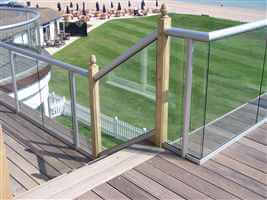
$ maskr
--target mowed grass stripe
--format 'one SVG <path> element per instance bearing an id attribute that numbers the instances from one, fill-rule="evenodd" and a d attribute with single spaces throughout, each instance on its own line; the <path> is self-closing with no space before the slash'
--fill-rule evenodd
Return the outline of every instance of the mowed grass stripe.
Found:
<path id="1" fill-rule="evenodd" d="M 142 27 L 142 29 L 148 30 L 152 30 L 157 28 L 157 21 L 159 17 L 157 16 L 154 16 L 150 17 L 142 18 L 126 19 L 124 20 L 122 24 L 121 21 L 123 20 L 115 20 L 110 23 L 112 23 L 121 24 L 129 26 L 140 27 L 138 28 Z M 143 20 L 144 19 L 146 20 Z"/>
<path id="2" fill-rule="evenodd" d="M 130 26 L 122 24 L 118 24 L 114 25 L 113 23 L 112 27 L 112 31 L 109 31 L 109 36 L 113 36 L 116 32 L 117 33 L 116 36 L 119 33 L 118 37 L 119 36 L 126 36 L 128 38 L 132 38 L 131 43 L 135 44 L 139 39 L 145 37 L 145 36 L 153 31 L 156 31 L 156 29 L 139 29 L 139 27 L 137 26 Z"/>

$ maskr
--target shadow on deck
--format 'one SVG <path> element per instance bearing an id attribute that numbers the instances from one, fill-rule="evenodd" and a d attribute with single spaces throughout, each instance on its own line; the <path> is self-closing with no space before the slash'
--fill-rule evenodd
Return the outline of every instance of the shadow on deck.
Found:
<path id="1" fill-rule="evenodd" d="M 50 132 L 38 127 L 21 115 L 14 112 L 11 108 L 14 108 L 13 99 L 4 95 L 0 96 L 0 122 L 2 126 L 4 134 L 4 141 L 6 145 L 8 162 L 9 166 L 11 181 L 12 191 L 14 195 L 30 190 L 35 187 L 63 174 L 68 173 L 83 166 L 91 160 L 93 160 L 87 154 L 76 150 L 66 141 L 67 139 L 71 140 L 71 131 L 63 127 L 54 121 L 47 118 L 47 123 L 49 123 L 50 128 L 57 129 L 55 130 L 65 137 L 65 140 L 55 136 Z M 27 114 L 29 118 L 40 119 L 39 113 L 31 109 L 26 106 L 22 106 L 22 113 Z"/>

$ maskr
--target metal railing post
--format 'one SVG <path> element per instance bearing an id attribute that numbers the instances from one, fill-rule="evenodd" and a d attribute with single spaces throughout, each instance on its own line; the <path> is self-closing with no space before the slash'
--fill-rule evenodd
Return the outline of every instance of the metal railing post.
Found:
<path id="1" fill-rule="evenodd" d="M 16 79 L 15 66 L 14 62 L 14 58 L 15 54 L 11 51 L 9 51 L 10 62 L 11 66 L 11 74 L 13 87 L 13 91 L 15 99 L 16 105 L 16 112 L 20 112 L 20 108 L 18 96 L 17 86 Z"/>
<path id="2" fill-rule="evenodd" d="M 182 140 L 182 157 L 185 157 L 188 152 L 188 140 L 189 140 L 188 136 L 190 129 L 190 119 L 191 105 L 192 85 L 192 69 L 193 49 L 193 40 L 189 39 L 188 39 L 184 42 L 186 42 L 186 47 L 185 45 L 186 50 L 186 54 L 185 73 L 185 81 L 184 100 L 184 116 L 183 121 Z"/>
<path id="3" fill-rule="evenodd" d="M 91 136 L 92 144 L 92 153 L 94 157 L 98 157 L 100 154 L 102 150 L 102 144 L 101 139 L 102 141 L 101 130 L 101 117 L 100 109 L 99 88 L 99 81 L 95 81 L 94 78 L 95 74 L 99 71 L 97 64 L 96 66 L 96 58 L 93 54 L 90 58 L 88 71 L 89 87 L 89 100 L 91 116 L 91 128 L 92 132 Z"/>
<path id="4" fill-rule="evenodd" d="M 119 129 L 118 124 L 118 118 L 116 115 L 113 122 L 114 130 L 115 131 L 113 131 L 116 136 L 120 135 L 118 132 Z"/>
<path id="5" fill-rule="evenodd" d="M 156 106 L 155 119 L 156 123 L 153 141 L 155 145 L 161 147 L 164 142 L 167 142 L 168 134 L 167 135 L 168 127 L 168 98 L 169 82 L 170 48 L 170 37 L 164 33 L 166 29 L 170 28 L 171 24 L 171 18 L 167 14 L 167 8 L 164 3 L 161 8 L 161 16 L 159 20 L 158 34 L 157 47 L 157 53 L 156 76 Z"/>
<path id="6" fill-rule="evenodd" d="M 75 148 L 79 148 L 80 144 L 79 131 L 79 127 L 77 117 L 76 103 L 77 105 L 76 98 L 76 83 L 75 74 L 73 72 L 69 71 L 69 77 L 71 101 L 71 105 L 72 121 L 73 140 L 75 147 Z"/>
<path id="7" fill-rule="evenodd" d="M 33 47 L 32 42 L 32 38 L 31 29 L 30 31 L 31 27 L 30 26 L 32 25 L 28 24 L 27 27 L 27 33 L 28 43 L 31 48 Z M 27 22 L 30 18 L 29 13 L 26 13 L 26 16 Z"/>
<path id="8" fill-rule="evenodd" d="M 147 48 L 146 48 L 141 51 L 141 57 L 140 62 L 141 62 L 140 66 L 141 68 L 141 73 L 140 78 L 143 91 L 145 91 L 147 86 L 148 78 L 148 52 Z"/>

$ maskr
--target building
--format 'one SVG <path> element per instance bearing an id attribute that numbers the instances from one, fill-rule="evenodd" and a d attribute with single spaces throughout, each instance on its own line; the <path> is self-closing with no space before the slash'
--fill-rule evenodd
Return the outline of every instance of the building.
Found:
<path id="1" fill-rule="evenodd" d="M 36 8 L 35 10 L 40 13 L 40 45 L 43 47 L 45 45 L 45 41 L 54 40 L 58 37 L 58 35 L 60 32 L 60 22 L 62 18 L 61 14 L 58 12 L 50 8 Z"/>

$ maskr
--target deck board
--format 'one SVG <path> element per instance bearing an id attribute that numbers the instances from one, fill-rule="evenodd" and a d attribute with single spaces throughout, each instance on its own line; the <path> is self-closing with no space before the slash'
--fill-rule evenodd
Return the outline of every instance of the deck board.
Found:
<path id="1" fill-rule="evenodd" d="M 95 193 L 91 191 L 89 191 L 87 192 L 75 200 L 104 200 L 100 197 Z"/>
<path id="2" fill-rule="evenodd" d="M 137 186 L 123 177 L 121 176 L 120 176 L 113 179 L 108 182 L 111 186 L 115 188 L 122 193 L 132 199 L 143 199 L 156 200 L 156 198 L 142 189 Z"/>
<path id="3" fill-rule="evenodd" d="M 170 190 L 180 195 L 185 199 L 211 199 L 206 195 L 191 187 L 181 181 L 177 179 L 172 176 L 169 176 L 166 171 L 164 172 L 159 169 L 155 168 L 151 165 L 148 163 L 144 163 L 137 167 L 136 166 L 136 170 L 140 172 L 144 175 L 159 183 Z"/>
<path id="4" fill-rule="evenodd" d="M 11 191 L 13 195 L 14 195 L 28 191 L 25 189 L 27 188 L 25 188 L 11 176 L 10 177 L 10 183 L 12 187 L 11 186 Z"/>
<path id="5" fill-rule="evenodd" d="M 245 137 L 249 139 L 250 139 L 256 142 L 266 146 L 267 144 L 267 130 L 261 128 L 257 128 L 259 129 L 254 130 Z"/>
<path id="6" fill-rule="evenodd" d="M 18 154 L 22 156 L 26 161 L 30 163 L 34 166 L 39 170 L 40 175 L 43 174 L 48 177 L 51 178 L 55 177 L 60 175 L 60 172 L 58 171 L 52 166 L 40 157 L 28 151 L 27 152 L 27 147 L 22 144 L 18 142 L 7 134 L 5 134 L 4 137 L 6 145 L 7 145 L 13 149 Z"/>
<path id="7" fill-rule="evenodd" d="M 249 139 L 244 137 L 245 138 L 242 138 L 237 142 L 248 146 L 251 148 L 253 148 L 266 154 L 267 154 L 267 150 L 266 145 L 261 144 Z"/>
<path id="8" fill-rule="evenodd" d="M 263 184 L 267 184 L 266 174 L 260 171 L 250 167 L 246 165 L 228 157 L 222 154 L 218 155 L 212 159 L 220 164 L 232 169 L 233 170 L 239 169 L 239 172 L 259 182 Z"/>
<path id="9" fill-rule="evenodd" d="M 33 166 L 28 162 L 21 156 L 7 145 L 6 144 L 7 156 L 8 154 L 8 159 L 14 163 L 19 163 L 19 168 L 23 170 L 26 173 L 32 175 L 31 177 L 35 180 L 34 181 L 40 184 L 44 183 L 50 179 L 45 175 L 43 174 L 39 174 L 39 170 Z M 36 176 L 34 176 L 38 174 L 40 175 Z"/>
<path id="10" fill-rule="evenodd" d="M 46 154 L 42 154 L 42 150 L 43 150 L 40 146 L 34 143 L 36 141 L 33 137 L 33 140 L 26 134 L 31 133 L 28 130 L 21 127 L 16 127 L 16 125 L 14 125 L 13 126 L 12 121 L 7 122 L 6 117 L 3 126 L 4 130 L 7 130 L 7 134 L 11 136 L 12 135 L 17 138 L 21 141 L 26 145 L 28 146 L 30 151 L 40 156 L 49 163 L 49 164 L 54 166 L 61 174 L 71 171 L 71 168 L 70 168 L 66 165 L 60 161 L 56 158 Z M 22 134 L 25 133 L 25 135 Z"/>
<path id="11" fill-rule="evenodd" d="M 32 124 L 26 120 L 16 115 L 12 114 L 8 114 L 8 115 L 13 121 L 18 123 L 19 125 L 28 130 L 27 136 L 30 136 L 30 139 L 36 139 L 36 141 L 30 141 L 33 143 L 41 147 L 47 152 L 54 153 L 56 157 L 64 163 L 64 160 L 68 159 L 67 166 L 69 163 L 69 167 L 75 169 L 81 167 L 84 163 L 88 162 L 88 159 L 86 159 L 82 156 L 76 151 L 70 148 L 65 144 L 61 141 L 46 133 L 45 131 L 41 130 L 35 126 L 32 126 Z"/>
<path id="12" fill-rule="evenodd" d="M 258 194 L 259 195 L 261 195 L 266 198 L 266 186 L 254 180 L 247 176 L 243 175 L 237 171 L 229 168 L 217 163 L 212 160 L 209 160 L 211 161 L 205 163 L 204 166 L 205 167 L 210 170 L 233 181 L 238 184 L 245 188 L 246 188 Z"/>
<path id="13" fill-rule="evenodd" d="M 92 190 L 93 191 L 98 195 L 105 200 L 131 200 L 128 197 L 121 193 L 117 190 L 108 184 L 106 183 L 104 183 L 97 187 Z"/>
<path id="14" fill-rule="evenodd" d="M 263 173 L 267 173 L 267 168 L 262 167 L 265 166 L 267 162 L 266 161 L 266 155 L 262 152 L 261 152 L 242 144 L 237 143 L 221 152 L 222 153 L 233 159 L 245 164 L 251 167 L 263 172 Z"/>
<path id="15" fill-rule="evenodd" d="M 22 185 L 28 190 L 37 186 L 38 186 L 38 184 L 31 176 L 26 173 L 14 163 L 8 159 L 8 162 L 9 172 L 16 180 L 18 182 Z"/>
<path id="16" fill-rule="evenodd" d="M 177 179 L 188 185 L 198 191 L 199 191 L 204 194 L 211 198 L 222 199 L 233 199 L 237 197 L 235 196 L 234 196 L 228 192 L 196 176 L 195 176 L 189 172 L 170 163 L 165 161 L 158 157 L 155 158 L 150 160 L 149 163 L 155 167 L 163 171 L 169 175 L 176 178 Z"/>
<path id="17" fill-rule="evenodd" d="M 144 175 L 139 172 L 135 170 L 131 170 L 122 175 L 125 178 L 139 187 L 153 195 L 157 198 L 162 200 L 169 199 L 177 199 L 175 200 L 184 199 L 182 197 L 171 191 L 167 189 L 163 186 Z"/>

